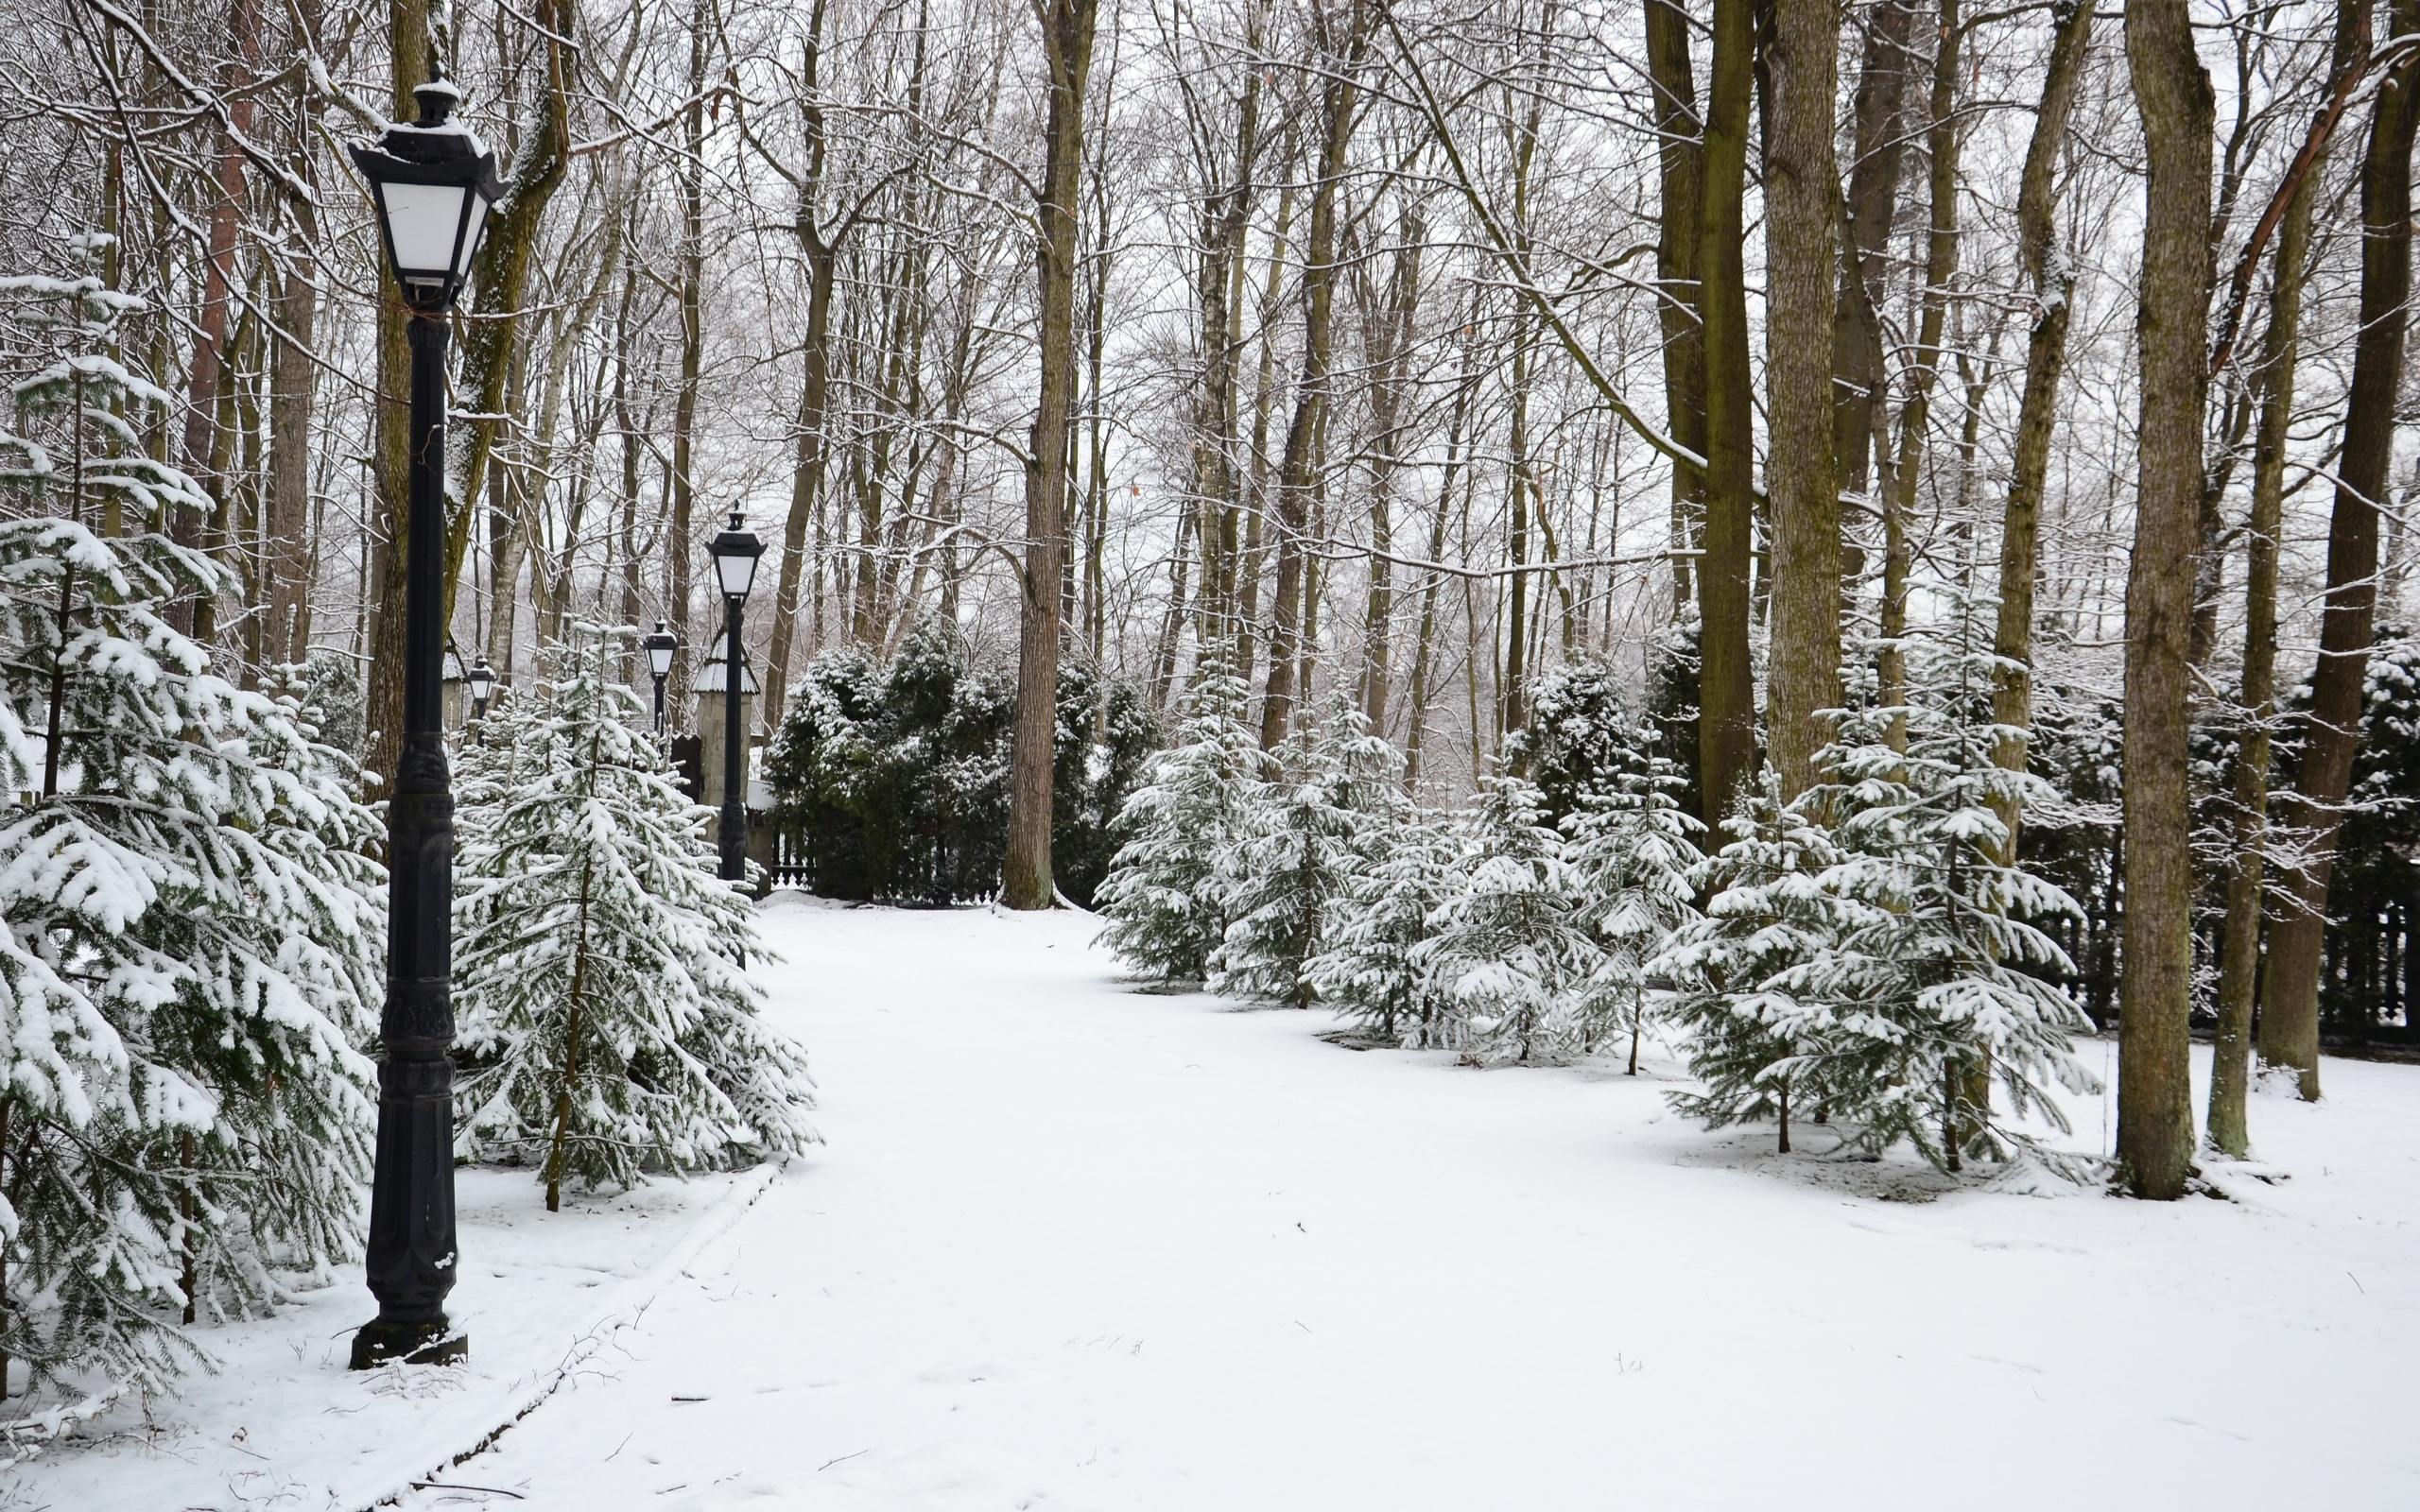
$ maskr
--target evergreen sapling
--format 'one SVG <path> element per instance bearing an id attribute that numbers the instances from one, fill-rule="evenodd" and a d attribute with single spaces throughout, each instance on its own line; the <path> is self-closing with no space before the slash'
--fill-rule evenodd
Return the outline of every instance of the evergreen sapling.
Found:
<path id="1" fill-rule="evenodd" d="M 788 1155 L 817 1140 L 804 1116 L 813 1105 L 804 1052 L 761 1018 L 762 992 L 739 963 L 766 960 L 746 898 L 717 877 L 717 853 L 704 835 L 712 811 L 691 804 L 651 736 L 637 695 L 608 680 L 609 643 L 631 632 L 584 632 L 589 644 L 548 651 L 539 687 L 491 715 L 485 745 L 463 752 L 456 901 L 458 1041 L 470 1065 L 459 1097 L 470 1109 L 463 1139 L 474 1153 L 534 1158 L 552 1211 L 567 1180 L 629 1187 L 651 1170 L 682 1174 Z"/>

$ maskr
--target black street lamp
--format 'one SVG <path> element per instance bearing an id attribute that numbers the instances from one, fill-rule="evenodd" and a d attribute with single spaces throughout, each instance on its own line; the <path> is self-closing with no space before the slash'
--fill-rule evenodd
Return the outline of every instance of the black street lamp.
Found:
<path id="1" fill-rule="evenodd" d="M 724 662 L 726 679 L 723 799 L 718 824 L 719 875 L 723 881 L 745 881 L 746 818 L 743 786 L 742 657 L 742 612 L 764 545 L 757 536 L 745 529 L 741 513 L 734 510 L 727 526 L 708 544 L 726 606 Z"/>
<path id="2" fill-rule="evenodd" d="M 472 721 L 479 727 L 475 734 L 475 744 L 484 746 L 484 723 L 490 699 L 498 678 L 482 653 L 463 678 L 473 705 Z"/>
<path id="3" fill-rule="evenodd" d="M 354 1337 L 350 1365 L 359 1370 L 395 1360 L 432 1364 L 464 1357 L 468 1340 L 453 1331 L 442 1307 L 458 1271 L 453 1177 L 453 1090 L 450 928 L 453 805 L 443 744 L 444 371 L 448 311 L 466 282 L 490 207 L 503 191 L 494 158 L 465 128 L 448 119 L 460 93 L 441 77 L 415 90 L 420 120 L 390 127 L 377 143 L 350 149 L 373 200 L 390 269 L 411 312 L 406 326 L 411 359 L 402 746 L 389 793 L 389 926 L 388 992 L 381 1022 L 380 1099 L 366 1270 L 380 1313 Z"/>
<path id="4" fill-rule="evenodd" d="M 655 730 L 660 740 L 666 730 L 666 683 L 673 665 L 678 647 L 677 638 L 668 630 L 667 623 L 660 618 L 653 632 L 644 638 L 642 644 L 653 680 Z"/>

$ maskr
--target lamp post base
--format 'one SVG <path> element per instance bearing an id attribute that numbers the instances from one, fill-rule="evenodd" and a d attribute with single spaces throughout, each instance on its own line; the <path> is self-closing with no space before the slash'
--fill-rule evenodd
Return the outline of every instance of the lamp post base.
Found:
<path id="1" fill-rule="evenodd" d="M 354 1336 L 350 1366 L 353 1370 L 370 1369 L 399 1361 L 409 1364 L 453 1364 L 468 1358 L 468 1336 L 455 1331 L 442 1314 L 430 1321 L 409 1322 L 377 1318 L 363 1326 Z"/>

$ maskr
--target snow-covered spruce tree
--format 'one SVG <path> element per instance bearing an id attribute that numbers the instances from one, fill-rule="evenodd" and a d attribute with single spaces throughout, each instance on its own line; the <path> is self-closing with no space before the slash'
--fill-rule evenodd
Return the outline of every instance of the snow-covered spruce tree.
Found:
<path id="1" fill-rule="evenodd" d="M 1249 689 L 1223 660 L 1208 661 L 1189 696 L 1189 713 L 1176 745 L 1151 758 L 1146 782 L 1124 804 L 1118 821 L 1128 836 L 1096 895 L 1096 908 L 1112 921 L 1098 938 L 1132 970 L 1161 983 L 1201 981 L 1207 972 L 1209 956 L 1224 937 L 1230 915 L 1219 883 L 1219 858 L 1236 836 L 1258 782 L 1262 758 L 1255 737 L 1241 722 Z"/>
<path id="2" fill-rule="evenodd" d="M 760 1018 L 761 991 L 739 963 L 765 959 L 747 900 L 716 875 L 716 853 L 703 835 L 711 812 L 690 803 L 650 735 L 636 694 L 608 679 L 623 632 L 581 628 L 574 644 L 546 651 L 538 686 L 491 718 L 483 745 L 463 751 L 458 805 L 456 1002 L 467 1071 L 459 1096 L 470 1110 L 462 1140 L 473 1153 L 534 1159 L 552 1211 L 566 1179 L 630 1187 L 650 1170 L 683 1173 L 792 1153 L 817 1138 L 804 1117 L 813 1105 L 804 1052 Z"/>
<path id="3" fill-rule="evenodd" d="M 0 787 L 12 800 L 0 829 L 0 1353 L 27 1362 L 33 1383 L 70 1374 L 148 1390 L 204 1355 L 178 1322 L 243 1314 L 276 1304 L 295 1274 L 320 1270 L 355 1253 L 374 1105 L 367 1059 L 384 931 L 375 816 L 355 801 L 352 764 L 312 739 L 294 700 L 245 692 L 210 673 L 208 653 L 166 622 L 166 604 L 219 591 L 220 570 L 154 532 L 171 508 L 211 505 L 193 479 L 143 455 L 138 421 L 168 396 L 107 355 L 117 322 L 143 306 L 88 278 L 0 280 L 0 319 L 51 357 L 14 387 L 14 427 L 0 431 L 0 498 L 49 513 L 0 522 Z"/>
<path id="4" fill-rule="evenodd" d="M 1417 949 L 1431 936 L 1430 919 L 1462 885 L 1460 839 L 1447 825 L 1427 815 L 1410 815 L 1380 828 L 1369 860 L 1336 902 L 1325 951 L 1306 963 L 1304 971 L 1320 1000 L 1358 1019 L 1366 1033 L 1415 1049 L 1436 1043 L 1442 1022 Z"/>
<path id="5" fill-rule="evenodd" d="M 1299 730 L 1273 753 L 1279 775 L 1254 791 L 1235 841 L 1219 860 L 1219 886 L 1234 918 L 1207 963 L 1207 985 L 1214 993 L 1309 1005 L 1316 990 L 1305 965 L 1325 948 L 1336 905 L 1370 863 L 1386 829 L 1401 815 L 1400 761 L 1389 744 L 1370 734 L 1365 715 L 1350 701 L 1339 700 L 1322 725 Z"/>
<path id="6" fill-rule="evenodd" d="M 1582 892 L 1560 833 L 1543 822 L 1542 801 L 1535 786 L 1516 778 L 1487 779 L 1477 805 L 1464 816 L 1461 837 L 1467 880 L 1430 915 L 1431 937 L 1413 950 L 1442 1012 L 1436 1039 L 1483 1060 L 1557 1061 L 1583 1051 L 1582 993 L 1602 965 L 1602 953 L 1582 910 Z"/>
<path id="7" fill-rule="evenodd" d="M 1688 785 L 1670 761 L 1655 751 L 1650 728 L 1641 728 L 1626 747 L 1636 752 L 1632 764 L 1600 779 L 1582 810 L 1565 817 L 1562 827 L 1570 834 L 1569 857 L 1582 890 L 1583 907 L 1603 949 L 1603 961 L 1585 993 L 1583 1022 L 1586 1043 L 1592 1050 L 1616 1032 L 1628 1034 L 1630 1074 L 1635 1074 L 1648 1000 L 1648 964 L 1678 930 L 1697 919 L 1692 871 L 1704 860 L 1693 839 L 1703 825 L 1681 808 L 1680 795 Z"/>
<path id="8" fill-rule="evenodd" d="M 1836 1027 L 1828 1002 L 1804 994 L 1797 973 L 1830 948 L 1841 931 L 1843 908 L 1823 881 L 1839 857 L 1828 833 L 1802 805 L 1781 803 L 1777 775 L 1768 766 L 1742 791 L 1723 827 L 1731 839 L 1694 869 L 1690 880 L 1708 902 L 1703 917 L 1685 924 L 1645 969 L 1672 985 L 1666 1011 L 1683 1033 L 1690 1070 L 1705 1090 L 1668 1094 L 1677 1109 L 1716 1128 L 1770 1118 L 1777 1123 L 1779 1151 L 1789 1152 L 1791 1110 L 1824 1107 L 1824 1073 Z"/>
<path id="9" fill-rule="evenodd" d="M 1802 801 L 1830 817 L 1839 854 L 1822 881 L 1841 908 L 1833 938 L 1789 978 L 1793 991 L 1829 1004 L 1833 1019 L 1820 1080 L 1830 1109 L 1855 1143 L 1876 1152 L 1904 1139 L 1933 1163 L 1956 1171 L 1965 1158 L 2001 1159 L 2034 1143 L 2013 1124 L 2034 1115 L 2064 1132 L 2067 1124 L 2048 1087 L 2094 1091 L 2099 1084 L 2074 1058 L 2070 1035 L 2091 1027 L 2080 1009 L 2045 977 L 2072 973 L 2066 955 L 2033 921 L 2074 915 L 2077 906 L 2063 890 L 2019 868 L 1999 864 L 2008 839 L 2002 814 L 2048 802 L 2053 795 L 2044 779 L 1994 765 L 1995 745 L 2025 733 L 1989 721 L 1994 660 L 1972 610 L 1961 605 L 1945 623 L 1905 638 L 1909 706 L 1849 715 L 1820 760 L 1828 779 Z M 1887 719 L 1895 712 L 1907 748 L 1886 742 Z"/>

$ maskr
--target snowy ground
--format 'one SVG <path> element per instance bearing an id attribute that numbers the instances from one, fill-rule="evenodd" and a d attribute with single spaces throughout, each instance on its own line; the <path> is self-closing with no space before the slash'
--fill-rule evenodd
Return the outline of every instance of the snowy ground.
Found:
<path id="1" fill-rule="evenodd" d="M 158 1512 L 259 1507 L 349 1512 L 402 1492 L 592 1364 L 617 1330 L 632 1325 L 698 1251 L 739 1221 L 769 1185 L 770 1170 L 566 1200 L 562 1213 L 545 1213 L 542 1191 L 527 1171 L 473 1170 L 458 1174 L 458 1218 L 466 1264 L 454 1314 L 471 1335 L 472 1361 L 462 1369 L 395 1368 L 355 1375 L 345 1368 L 352 1332 L 376 1310 L 356 1271 L 281 1310 L 275 1318 L 201 1332 L 221 1370 L 189 1378 L 178 1399 L 120 1405 L 29 1462 L 0 1470 L 0 1512 Z"/>
<path id="2" fill-rule="evenodd" d="M 1349 1051 L 1320 1040 L 1325 1017 L 1137 992 L 1090 943 L 1091 919 L 838 909 L 785 896 L 769 906 L 775 1010 L 814 1052 L 829 1145 L 792 1168 L 535 1412 L 441 1479 L 402 1504 L 429 1509 L 1112 1509 L 1239 1512 L 1610 1508 L 2407 1508 L 2420 1504 L 2420 1452 L 2408 1430 L 2411 1365 L 2420 1346 L 2420 1068 L 2329 1061 L 2327 1104 L 2257 1101 L 2255 1137 L 2284 1182 L 2223 1178 L 2239 1198 L 2149 1206 L 2084 1193 L 1954 1188 L 1913 1166 L 1828 1162 L 1820 1130 L 1789 1160 L 1768 1155 L 1770 1135 L 1709 1136 L 1663 1110 L 1661 1080 L 1583 1071 L 1472 1071 L 1436 1056 Z M 467 1239 L 462 1311 L 476 1336 L 511 1305 Z M 51 1506 L 182 1507 L 60 1488 Z M 385 1431 L 391 1401 L 342 1420 L 354 1445 Z M 347 1388 L 333 1354 L 299 1372 L 328 1393 Z M 2101 1104 L 2076 1109 L 2080 1148 L 2105 1139 Z"/>

